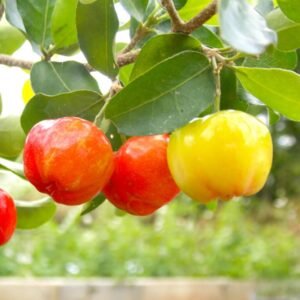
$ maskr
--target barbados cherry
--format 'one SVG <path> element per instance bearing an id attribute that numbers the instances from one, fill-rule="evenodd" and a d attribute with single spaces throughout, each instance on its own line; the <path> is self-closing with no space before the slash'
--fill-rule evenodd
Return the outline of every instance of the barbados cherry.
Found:
<path id="1" fill-rule="evenodd" d="M 115 156 L 115 170 L 109 182 L 103 190 L 105 195 L 109 201 L 117 207 L 131 214 L 141 216 L 150 214 L 162 206 L 170 201 L 178 194 L 179 190 L 171 176 L 167 163 L 167 159 L 166 152 L 169 139 L 167 135 L 157 135 L 153 136 L 131 137 L 119 150 Z"/>
<path id="2" fill-rule="evenodd" d="M 17 215 L 15 205 L 10 195 L 1 189 L 0 190 L 0 246 L 1 246 L 8 242 L 9 240 L 12 236 L 14 232 L 16 227 Z"/>
<path id="3" fill-rule="evenodd" d="M 58 119 L 41 121 L 32 128 L 27 137 L 24 150 L 24 167 L 25 175 L 30 182 L 41 192 L 49 194 L 56 202 L 68 205 L 77 205 L 88 201 L 99 193 L 108 181 L 113 171 L 113 152 L 109 141 L 103 132 L 90 122 L 76 117 L 66 117 Z"/>
<path id="4" fill-rule="evenodd" d="M 173 177 L 180 188 L 188 195 L 194 199 L 204 203 L 208 202 L 217 198 L 224 200 L 228 200 L 235 196 L 247 196 L 255 194 L 264 186 L 271 168 L 272 162 L 272 141 L 270 133 L 267 127 L 260 121 L 256 118 L 243 112 L 230 110 L 216 113 L 195 121 L 183 127 L 178 129 L 172 134 L 168 148 L 168 162 Z"/>

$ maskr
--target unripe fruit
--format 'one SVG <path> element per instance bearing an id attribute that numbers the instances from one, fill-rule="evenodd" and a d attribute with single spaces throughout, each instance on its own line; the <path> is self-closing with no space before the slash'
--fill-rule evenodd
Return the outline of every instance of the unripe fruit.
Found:
<path id="1" fill-rule="evenodd" d="M 17 218 L 17 214 L 15 205 L 10 195 L 1 189 L 0 190 L 0 246 L 1 246 L 8 242 L 12 236 L 15 230 L 16 226 Z"/>
<path id="2" fill-rule="evenodd" d="M 113 169 L 113 152 L 109 141 L 103 132 L 90 122 L 76 117 L 65 117 L 59 119 L 41 121 L 32 128 L 27 137 L 24 150 L 24 171 L 27 178 L 40 192 L 49 194 L 56 202 L 68 205 L 76 205 L 89 201 L 100 192 L 111 176 Z"/>
<path id="3" fill-rule="evenodd" d="M 169 139 L 167 135 L 157 135 L 153 136 L 131 137 L 119 150 L 115 156 L 115 170 L 108 184 L 104 189 L 104 193 L 108 200 L 117 207 L 131 214 L 141 216 L 150 214 L 162 206 L 170 201 L 178 194 L 179 190 L 171 176 L 167 163 L 166 151 Z"/>
<path id="4" fill-rule="evenodd" d="M 228 200 L 235 196 L 247 196 L 255 194 L 264 186 L 272 165 L 272 140 L 268 128 L 256 118 L 248 114 L 238 111 L 221 111 L 193 122 L 177 130 L 172 134 L 168 148 L 168 163 L 173 177 L 178 186 L 188 195 L 192 198 L 201 202 L 206 203 L 217 198 L 224 200 Z"/>

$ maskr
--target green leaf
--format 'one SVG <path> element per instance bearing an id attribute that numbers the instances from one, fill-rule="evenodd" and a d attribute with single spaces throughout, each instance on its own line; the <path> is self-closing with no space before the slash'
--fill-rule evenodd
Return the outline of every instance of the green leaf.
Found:
<path id="1" fill-rule="evenodd" d="M 278 0 L 278 4 L 280 8 L 287 17 L 292 20 L 296 22 L 300 23 L 300 1 L 298 0 Z"/>
<path id="2" fill-rule="evenodd" d="M 120 0 L 120 1 L 122 5 L 130 15 L 140 22 L 143 22 L 147 9 L 149 0 Z"/>
<path id="3" fill-rule="evenodd" d="M 285 51 L 296 50 L 294 49 L 300 48 L 300 23 L 296 23 L 290 20 L 284 15 L 280 9 L 277 9 L 268 14 L 267 19 L 269 26 L 277 32 L 278 38 L 277 48 L 280 50 Z"/>
<path id="4" fill-rule="evenodd" d="M 56 0 L 38 0 L 40 1 L 32 0 L 17 0 L 17 5 L 18 9 L 23 21 L 29 39 L 42 47 L 40 48 L 47 49 L 52 42 L 51 35 L 51 19 Z"/>
<path id="5" fill-rule="evenodd" d="M 185 6 L 188 0 L 174 0 L 174 3 L 177 10 L 178 10 Z"/>
<path id="6" fill-rule="evenodd" d="M 117 151 L 121 146 L 123 143 L 122 139 L 117 129 L 114 124 L 110 122 L 110 124 L 106 133 L 106 135 L 110 141 L 111 145 L 113 149 L 113 151 Z"/>
<path id="7" fill-rule="evenodd" d="M 118 72 L 118 69 L 114 57 L 114 44 L 115 36 L 118 30 L 118 19 L 114 7 L 113 0 L 97 0 L 90 4 L 82 4 L 80 1 L 77 8 L 77 28 L 80 47 L 88 61 L 94 68 L 104 74 L 114 78 Z"/>
<path id="8" fill-rule="evenodd" d="M 2 158 L 0 158 L 0 167 L 6 170 L 10 171 L 16 175 L 22 178 L 25 178 L 23 166 L 22 164 L 12 161 Z"/>
<path id="9" fill-rule="evenodd" d="M 132 73 L 133 67 L 134 69 L 134 64 L 129 64 L 120 68 L 119 73 L 119 78 L 123 85 L 128 85 L 129 81 L 130 83 L 130 78 Z"/>
<path id="10" fill-rule="evenodd" d="M 263 53 L 268 45 L 276 43 L 276 34 L 272 30 L 268 28 L 265 20 L 252 6 L 248 4 L 246 0 L 221 0 L 220 3 L 219 10 L 221 30 L 221 37 L 230 45 L 237 50 L 246 53 L 256 55 Z"/>
<path id="11" fill-rule="evenodd" d="M 195 38 L 182 34 L 164 34 L 156 36 L 150 39 L 145 45 L 139 55 L 136 61 L 130 77 L 131 81 L 147 71 L 155 65 L 172 56 L 180 52 L 187 50 L 199 50 L 201 46 L 199 42 Z"/>
<path id="12" fill-rule="evenodd" d="M 199 40 L 201 43 L 209 47 L 214 48 L 222 48 L 223 46 L 223 44 L 221 40 L 218 36 L 218 35 L 213 32 L 213 31 L 208 28 L 210 27 L 202 26 L 201 27 L 192 32 L 192 36 Z"/>
<path id="13" fill-rule="evenodd" d="M 54 95 L 62 93 L 75 91 L 78 90 L 90 90 L 95 92 L 100 93 L 98 85 L 96 81 L 90 74 L 85 67 L 85 66 L 77 62 L 71 61 L 61 63 L 59 62 L 42 61 L 33 65 L 31 72 L 31 83 L 34 90 L 36 94 L 41 93 L 49 95 Z"/>
<path id="14" fill-rule="evenodd" d="M 272 68 L 278 68 L 289 69 L 294 70 L 297 65 L 297 56 L 296 51 L 285 52 L 278 50 L 274 47 L 270 47 L 267 51 L 258 57 L 253 57 L 247 56 L 243 63 L 243 66 L 249 67 Z"/>
<path id="15" fill-rule="evenodd" d="M 20 117 L 16 116 L 6 116 L 4 117 L 0 117 L 0 156 L 8 158 L 16 158 L 21 152 L 23 148 L 25 140 L 25 135 L 21 127 L 20 121 Z"/>
<path id="16" fill-rule="evenodd" d="M 281 117 L 279 113 L 276 112 L 270 108 L 268 108 L 268 119 L 269 125 L 274 125 L 279 121 Z"/>
<path id="17" fill-rule="evenodd" d="M 188 21 L 194 17 L 201 11 L 210 3 L 211 3 L 211 0 L 200 0 L 202 1 L 196 0 L 188 0 L 184 6 L 179 10 L 179 14 L 182 19 L 186 21 Z M 217 15 L 216 15 L 210 19 L 207 23 L 213 25 L 218 25 L 218 22 Z"/>
<path id="18" fill-rule="evenodd" d="M 81 217 L 82 216 L 86 214 L 91 212 L 97 208 L 102 204 L 105 202 L 106 198 L 104 195 L 105 194 L 100 193 L 100 194 L 90 201 L 84 205 L 83 210 L 81 213 Z"/>
<path id="19" fill-rule="evenodd" d="M 92 121 L 103 106 L 103 100 L 99 94 L 91 91 L 77 91 L 75 92 L 61 94 L 54 96 L 49 96 L 41 94 L 38 94 L 33 97 L 26 106 L 21 117 L 21 124 L 25 132 L 28 133 L 33 126 L 40 121 L 47 119 L 53 119 L 68 116 L 75 116 Z"/>
<path id="20" fill-rule="evenodd" d="M 133 135 L 145 135 L 169 132 L 185 124 L 196 117 L 212 103 L 214 98 L 215 90 L 213 74 L 209 62 L 206 57 L 197 52 L 191 51 L 185 51 L 161 62 L 133 81 L 111 99 L 106 109 L 106 117 L 111 120 L 117 127 L 120 132 L 130 136 Z"/>
<path id="21" fill-rule="evenodd" d="M 36 228 L 41 226 L 46 223 L 51 219 L 52 219 L 56 211 L 56 206 L 51 198 L 48 197 L 43 199 L 32 201 L 26 201 L 16 200 L 15 203 L 16 205 L 18 218 L 17 219 L 17 229 L 25 229 L 27 230 Z"/>
<path id="22" fill-rule="evenodd" d="M 289 119 L 296 121 L 300 121 L 300 99 L 299 95 L 300 87 L 300 75 L 288 70 L 276 69 L 251 68 L 243 67 L 235 67 L 236 73 L 238 78 L 244 87 L 248 91 L 267 105 L 274 110 L 277 111 Z"/>
<path id="23" fill-rule="evenodd" d="M 17 0 L 6 0 L 5 3 L 5 15 L 8 22 L 15 27 L 19 29 L 23 32 L 25 33 L 26 31 L 23 21 L 18 9 L 17 4 Z"/>
<path id="24" fill-rule="evenodd" d="M 72 46 L 78 42 L 76 24 L 76 12 L 77 4 L 78 0 L 56 0 L 56 2 L 52 16 L 52 23 L 51 30 L 53 41 L 57 49 L 58 48 L 64 48 Z"/>
<path id="25" fill-rule="evenodd" d="M 23 34 L 17 29 L 16 28 L 9 25 L 0 25 L 0 53 L 9 55 L 13 53 L 22 46 L 22 45 L 25 41 L 25 38 Z"/>

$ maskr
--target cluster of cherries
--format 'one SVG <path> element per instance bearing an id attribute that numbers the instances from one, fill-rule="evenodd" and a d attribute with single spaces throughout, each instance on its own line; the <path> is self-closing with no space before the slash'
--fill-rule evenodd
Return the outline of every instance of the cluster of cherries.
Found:
<path id="1" fill-rule="evenodd" d="M 50 195 L 54 201 L 67 205 L 79 205 L 89 201 L 102 192 L 111 203 L 118 208 L 131 214 L 141 216 L 149 215 L 173 199 L 181 190 L 199 202 L 206 203 L 217 198 L 225 200 L 237 196 L 254 194 L 262 188 L 268 176 L 272 161 L 272 141 L 267 127 L 255 118 L 242 112 L 224 111 L 198 120 L 176 130 L 170 138 L 168 134 L 131 137 L 114 153 L 109 140 L 104 133 L 91 122 L 75 117 L 66 117 L 53 120 L 44 120 L 35 125 L 28 134 L 25 144 L 23 161 L 25 176 L 40 192 Z M 0 189 L 0 245 L 7 243 L 16 228 L 16 209 L 12 198 L 4 191 Z"/>

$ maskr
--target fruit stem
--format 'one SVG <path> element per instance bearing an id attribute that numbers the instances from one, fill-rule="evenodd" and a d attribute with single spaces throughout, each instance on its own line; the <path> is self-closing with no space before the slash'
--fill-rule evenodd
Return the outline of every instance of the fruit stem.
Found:
<path id="1" fill-rule="evenodd" d="M 223 65 L 222 64 L 218 64 L 217 61 L 216 57 L 212 57 L 212 62 L 214 73 L 216 88 L 215 92 L 214 111 L 216 112 L 220 111 L 221 101 L 221 82 L 220 73 Z"/>

